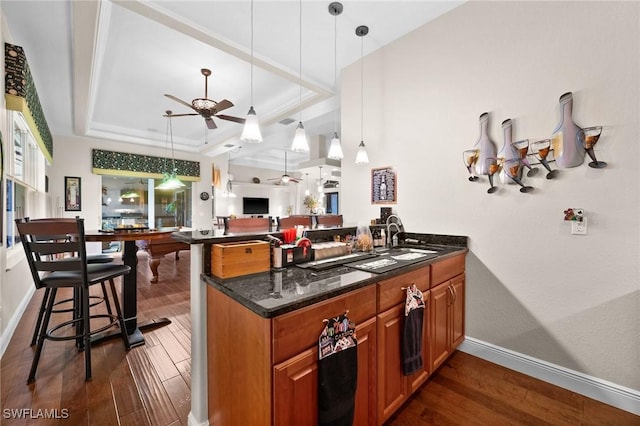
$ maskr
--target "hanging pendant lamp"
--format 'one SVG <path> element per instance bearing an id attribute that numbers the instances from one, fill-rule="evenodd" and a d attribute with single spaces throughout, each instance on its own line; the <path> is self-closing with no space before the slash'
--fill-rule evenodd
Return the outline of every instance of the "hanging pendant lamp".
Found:
<path id="1" fill-rule="evenodd" d="M 253 50 L 253 0 L 251 2 L 251 80 L 251 105 L 246 117 L 244 128 L 240 139 L 245 142 L 254 143 L 261 143 L 263 140 L 259 125 L 259 121 L 253 105 L 253 57 L 254 59 Z"/>
<path id="2" fill-rule="evenodd" d="M 302 121 L 302 45 L 302 0 L 299 1 L 299 25 L 300 29 L 299 34 L 300 39 L 299 42 L 299 97 L 300 119 L 297 127 L 296 128 L 294 137 L 291 148 L 295 152 L 309 152 L 309 147 L 305 130 Z"/>
<path id="3" fill-rule="evenodd" d="M 363 86 L 364 88 L 363 79 L 363 45 L 364 37 L 368 34 L 369 30 L 367 26 L 362 25 L 356 28 L 356 35 L 361 37 L 361 105 L 361 141 L 358 147 L 356 155 L 355 164 L 359 165 L 368 164 L 369 162 L 368 156 L 364 142 L 363 133 L 363 124 L 364 122 L 363 117 L 364 105 Z"/>
<path id="4" fill-rule="evenodd" d="M 338 2 L 334 2 L 329 5 L 329 13 L 334 16 L 334 84 L 336 95 L 338 91 L 337 74 L 337 16 L 341 14 L 343 10 L 343 5 Z M 337 129 L 337 108 L 334 112 L 334 133 L 330 143 L 328 158 L 338 160 L 340 160 L 344 157 Z"/>
<path id="5" fill-rule="evenodd" d="M 166 111 L 167 123 L 167 134 L 165 142 L 164 175 L 162 182 L 154 188 L 164 190 L 172 190 L 185 187 L 186 185 L 177 178 L 177 169 L 175 163 L 175 159 L 171 119 L 172 115 L 172 111 L 168 110 Z M 166 168 L 166 156 L 167 146 L 169 138 L 171 144 L 172 166 L 170 173 Z"/>

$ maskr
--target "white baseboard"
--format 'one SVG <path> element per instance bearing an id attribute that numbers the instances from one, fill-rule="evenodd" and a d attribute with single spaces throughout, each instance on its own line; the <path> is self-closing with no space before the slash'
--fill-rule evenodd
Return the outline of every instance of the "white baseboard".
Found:
<path id="1" fill-rule="evenodd" d="M 28 290 L 22 299 L 18 307 L 15 311 L 6 327 L 2 333 L 0 337 L 0 357 L 2 357 L 14 333 L 16 328 L 32 297 L 35 292 L 35 287 L 32 285 L 28 286 Z"/>
<path id="2" fill-rule="evenodd" d="M 203 422 L 199 422 L 199 421 L 195 419 L 195 417 L 191 411 L 188 416 L 187 421 L 188 426 L 209 426 L 209 421 L 207 420 Z"/>
<path id="3" fill-rule="evenodd" d="M 460 345 L 459 350 L 469 354 L 569 390 L 640 416 L 640 391 L 625 387 L 557 365 L 470 337 L 466 337 L 465 341 Z"/>

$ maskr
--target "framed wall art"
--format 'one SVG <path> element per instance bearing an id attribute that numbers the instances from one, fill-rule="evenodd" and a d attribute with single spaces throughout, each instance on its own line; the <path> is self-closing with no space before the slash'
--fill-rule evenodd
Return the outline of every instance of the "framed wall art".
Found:
<path id="1" fill-rule="evenodd" d="M 390 167 L 386 167 L 382 168 L 374 168 L 371 172 L 371 200 L 372 204 L 393 204 L 397 203 L 397 175 L 394 169 Z"/>
<path id="2" fill-rule="evenodd" d="M 81 177 L 65 177 L 64 181 L 65 187 L 65 211 L 81 211 Z"/>

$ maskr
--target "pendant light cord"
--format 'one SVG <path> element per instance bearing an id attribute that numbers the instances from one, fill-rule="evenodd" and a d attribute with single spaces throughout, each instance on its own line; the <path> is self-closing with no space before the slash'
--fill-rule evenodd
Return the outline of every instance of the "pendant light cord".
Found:
<path id="1" fill-rule="evenodd" d="M 334 17 L 334 83 L 336 95 L 338 90 L 337 81 L 337 14 Z M 338 134 L 337 133 L 337 109 L 334 110 L 334 133 Z"/>
<path id="2" fill-rule="evenodd" d="M 364 87 L 363 80 L 363 43 L 364 39 L 362 35 L 361 38 L 361 89 L 361 141 L 363 141 L 363 111 L 364 109 L 363 104 L 364 106 L 363 97 L 363 85 Z"/>
<path id="3" fill-rule="evenodd" d="M 302 122 L 302 107 L 301 109 L 302 104 L 301 100 L 302 96 L 302 42 L 302 0 L 300 0 L 299 3 L 299 39 L 300 37 L 299 44 L 299 105 L 300 109 L 299 113 L 300 115 L 300 122 Z"/>
<path id="4" fill-rule="evenodd" d="M 253 97 L 253 76 L 254 60 L 253 47 L 254 39 L 253 35 L 254 19 L 254 8 L 253 10 L 254 5 L 253 0 L 251 0 L 251 30 L 250 34 L 251 62 L 251 74 L 250 78 L 251 82 L 250 86 L 251 92 L 251 106 L 255 105 L 254 104 Z"/>

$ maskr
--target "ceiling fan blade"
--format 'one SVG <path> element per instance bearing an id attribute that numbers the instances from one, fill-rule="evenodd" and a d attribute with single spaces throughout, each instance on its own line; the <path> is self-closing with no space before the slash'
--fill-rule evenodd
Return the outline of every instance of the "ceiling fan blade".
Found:
<path id="1" fill-rule="evenodd" d="M 272 178 L 266 179 L 272 181 L 277 180 L 278 180 L 278 181 L 282 179 L 283 178 L 280 177 L 276 178 Z"/>
<path id="2" fill-rule="evenodd" d="M 206 117 L 205 120 L 206 124 L 209 129 L 216 129 L 217 127 L 215 123 L 212 119 L 211 117 Z"/>
<path id="3" fill-rule="evenodd" d="M 195 113 L 186 113 L 184 114 L 175 114 L 168 115 L 166 114 L 162 116 L 166 117 L 172 117 L 189 116 L 197 116 L 201 114 Z"/>
<path id="4" fill-rule="evenodd" d="M 232 116 L 224 115 L 215 115 L 216 117 L 221 119 L 235 122 L 239 123 L 244 124 L 246 120 L 243 118 L 236 117 Z"/>
<path id="5" fill-rule="evenodd" d="M 233 107 L 234 105 L 233 103 L 226 99 L 224 99 L 219 102 L 218 101 L 215 108 L 216 112 L 220 112 L 226 109 Z"/>
<path id="6" fill-rule="evenodd" d="M 290 181 L 292 181 L 296 183 L 298 183 L 302 180 L 300 179 L 294 178 L 290 178 Z"/>
<path id="7" fill-rule="evenodd" d="M 167 94 L 163 95 L 171 99 L 188 107 L 189 108 L 193 109 L 193 107 L 191 104 L 184 101 L 174 96 L 169 94 Z"/>

